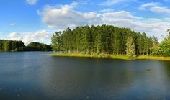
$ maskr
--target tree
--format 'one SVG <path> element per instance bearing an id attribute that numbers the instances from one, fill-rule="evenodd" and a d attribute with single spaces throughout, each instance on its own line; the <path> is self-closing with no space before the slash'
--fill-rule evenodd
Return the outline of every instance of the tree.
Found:
<path id="1" fill-rule="evenodd" d="M 61 32 L 55 32 L 55 33 L 51 39 L 52 43 L 52 47 L 54 51 L 61 51 L 62 49 L 62 45 Z"/>
<path id="2" fill-rule="evenodd" d="M 93 54 L 101 54 L 99 53 L 106 54 L 125 54 L 131 52 L 134 56 L 135 54 L 139 55 L 144 54 L 142 55 L 147 55 L 151 54 L 151 47 L 153 46 L 154 40 L 146 35 L 146 33 L 135 32 L 128 28 L 123 28 L 117 27 L 110 25 L 102 24 L 104 25 L 100 25 L 94 26 L 95 25 L 90 26 L 86 25 L 86 26 L 77 27 L 74 29 L 72 29 L 68 28 L 61 32 L 55 32 L 52 38 L 52 46 L 54 51 L 62 51 L 66 53 L 71 53 L 75 52 L 80 53 L 92 55 Z M 132 39 L 130 42 L 132 42 L 132 44 L 127 40 Z M 127 47 L 128 45 L 128 49 Z"/>
<path id="3" fill-rule="evenodd" d="M 33 42 L 29 43 L 26 47 L 26 51 L 51 51 L 52 49 L 50 45 L 43 44 L 43 43 L 36 42 Z"/>
<path id="4" fill-rule="evenodd" d="M 133 37 L 129 36 L 131 37 L 128 37 L 126 45 L 126 54 L 131 57 L 135 56 L 135 45 Z"/>
<path id="5" fill-rule="evenodd" d="M 23 51 L 25 47 L 24 43 L 22 41 L 10 40 L 0 40 L 0 50 L 1 52 L 6 51 L 6 52 L 13 51 Z"/>
<path id="6" fill-rule="evenodd" d="M 164 39 L 161 43 L 159 47 L 160 47 L 159 50 L 159 54 L 165 56 L 170 56 L 170 37 L 168 37 Z"/>

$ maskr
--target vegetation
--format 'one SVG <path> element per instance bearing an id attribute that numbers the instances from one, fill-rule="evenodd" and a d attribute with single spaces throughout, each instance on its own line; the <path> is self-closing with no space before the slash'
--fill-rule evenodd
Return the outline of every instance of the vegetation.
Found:
<path id="1" fill-rule="evenodd" d="M 90 55 L 88 54 L 74 53 L 54 53 L 52 54 L 51 55 L 51 56 L 55 56 L 66 57 L 75 57 L 88 58 L 105 58 L 116 59 L 129 60 L 130 60 L 129 57 L 130 56 L 124 55 L 116 55 L 102 54 L 97 55 L 97 54 Z"/>
<path id="2" fill-rule="evenodd" d="M 115 27 L 110 25 L 92 26 L 94 25 L 90 26 L 86 25 L 88 26 L 76 27 L 77 28 L 70 30 L 72 29 L 68 28 L 62 32 L 55 32 L 55 33 L 52 38 L 52 46 L 54 51 L 59 51 L 66 54 L 72 54 L 77 53 L 75 54 L 92 55 L 126 55 L 130 57 L 134 57 L 140 55 L 151 55 L 153 50 L 155 50 L 155 49 L 158 44 L 158 42 L 156 38 L 154 37 L 148 37 L 147 38 L 146 33 L 135 32 L 128 28 L 123 28 Z"/>
<path id="3" fill-rule="evenodd" d="M 23 51 L 25 47 L 24 43 L 21 41 L 5 40 L 0 40 L 0 50 L 1 52 L 6 51 L 4 52 L 13 51 Z"/>
<path id="4" fill-rule="evenodd" d="M 63 56 L 74 56 L 85 57 L 108 58 L 112 58 L 133 59 L 145 59 L 166 60 L 170 60 L 170 29 L 166 30 L 169 34 L 163 41 L 159 43 L 156 37 L 148 37 L 144 31 L 143 33 L 132 31 L 131 29 L 127 28 L 123 28 L 115 27 L 111 25 L 104 25 L 106 24 L 99 26 L 87 26 L 77 27 L 74 29 L 67 28 L 67 29 L 61 32 L 55 32 L 55 33 L 52 38 L 52 46 L 53 50 L 57 52 L 60 51 L 60 53 L 54 54 L 52 55 Z"/>
<path id="5" fill-rule="evenodd" d="M 133 60 L 131 59 L 136 60 L 168 60 L 169 62 L 170 58 L 170 57 L 157 56 L 151 55 L 140 55 L 133 58 L 127 55 L 114 55 L 102 54 L 98 55 L 94 54 L 92 55 L 77 53 L 55 53 L 51 54 L 51 56 L 55 56 L 66 57 L 74 57 L 89 58 L 107 58 L 114 59 L 129 60 Z"/>
<path id="6" fill-rule="evenodd" d="M 49 45 L 48 45 L 42 43 L 36 42 L 32 42 L 26 46 L 25 50 L 28 51 L 51 51 L 52 49 L 53 48 Z"/>
<path id="7" fill-rule="evenodd" d="M 148 55 L 141 55 L 137 57 L 134 59 L 143 60 L 168 60 L 169 62 L 170 58 L 170 57 L 158 56 L 159 55 L 156 56 L 152 55 L 146 56 Z"/>
<path id="8" fill-rule="evenodd" d="M 132 37 L 128 37 L 127 39 L 126 48 L 126 52 L 128 56 L 133 57 L 135 54 L 135 45 L 133 41 L 134 41 Z"/>
<path id="9" fill-rule="evenodd" d="M 36 42 L 32 42 L 26 46 L 24 44 L 22 41 L 10 40 L 0 40 L 0 52 L 7 52 L 22 51 L 51 51 L 52 49 L 50 45 L 47 45 L 42 43 Z"/>

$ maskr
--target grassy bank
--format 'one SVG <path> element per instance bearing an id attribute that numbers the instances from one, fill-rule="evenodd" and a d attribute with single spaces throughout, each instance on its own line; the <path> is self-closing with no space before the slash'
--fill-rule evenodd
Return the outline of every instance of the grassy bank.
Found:
<path id="1" fill-rule="evenodd" d="M 115 55 L 101 54 L 97 55 L 97 54 L 90 55 L 88 54 L 74 53 L 53 53 L 49 55 L 54 56 L 58 56 L 62 57 L 60 56 L 67 57 L 76 57 L 89 58 L 104 58 L 117 59 L 127 60 L 131 60 L 131 58 L 129 56 L 125 55 Z"/>
<path id="2" fill-rule="evenodd" d="M 139 56 L 135 59 L 142 60 L 163 60 L 161 61 L 165 60 L 169 61 L 170 59 L 170 57 L 156 56 L 149 56 L 145 55 L 141 55 Z"/>
<path id="3" fill-rule="evenodd" d="M 126 55 L 114 55 L 100 54 L 99 55 L 95 54 L 91 55 L 78 53 L 65 53 L 67 54 L 63 53 L 53 53 L 49 55 L 53 56 L 57 56 L 70 57 L 76 57 L 91 58 L 107 58 L 114 59 L 129 60 L 170 60 L 170 57 L 165 57 L 157 56 L 153 56 L 141 55 L 134 58 L 130 57 Z"/>

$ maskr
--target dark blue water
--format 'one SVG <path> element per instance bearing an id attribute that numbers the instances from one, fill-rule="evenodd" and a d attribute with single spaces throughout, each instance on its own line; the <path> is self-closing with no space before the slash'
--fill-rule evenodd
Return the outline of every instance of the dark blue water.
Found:
<path id="1" fill-rule="evenodd" d="M 74 58 L 60 57 L 52 57 L 48 55 L 50 53 L 42 52 L 22 52 L 20 53 L 0 53 L 0 100 L 128 100 L 149 100 L 170 99 L 170 62 L 166 61 L 147 61 L 143 60 L 133 61 L 113 60 L 105 59 Z"/>

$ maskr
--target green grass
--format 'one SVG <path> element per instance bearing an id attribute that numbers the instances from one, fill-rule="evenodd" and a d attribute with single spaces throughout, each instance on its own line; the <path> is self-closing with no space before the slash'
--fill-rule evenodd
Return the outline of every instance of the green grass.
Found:
<path id="1" fill-rule="evenodd" d="M 97 55 L 99 54 L 92 54 L 92 55 L 80 53 L 53 53 L 49 55 L 53 56 L 57 56 L 70 57 L 77 57 L 90 58 L 104 58 L 117 59 L 127 60 L 131 60 L 129 56 L 125 55 L 115 55 L 101 54 Z"/>
<path id="2" fill-rule="evenodd" d="M 74 57 L 89 58 L 107 58 L 114 59 L 129 60 L 170 60 L 170 57 L 155 56 L 153 56 L 141 55 L 134 58 L 130 57 L 126 55 L 114 55 L 102 54 L 96 55 L 98 54 L 92 54 L 92 55 L 80 53 L 53 53 L 49 55 L 53 56 L 68 57 Z"/>
<path id="3" fill-rule="evenodd" d="M 157 56 L 149 56 L 145 55 L 141 55 L 139 56 L 135 59 L 144 60 L 170 60 L 170 57 Z"/>

